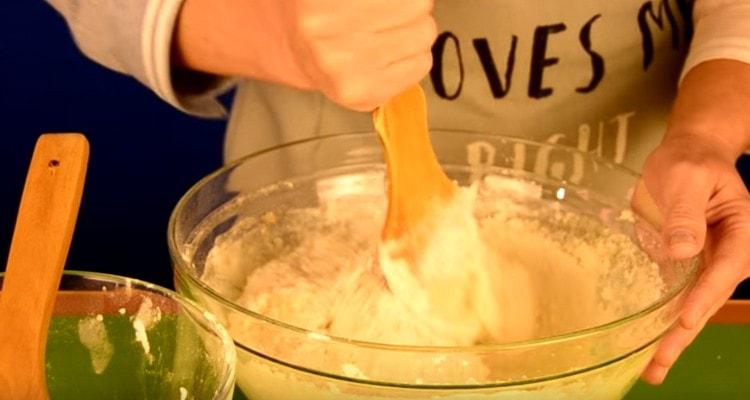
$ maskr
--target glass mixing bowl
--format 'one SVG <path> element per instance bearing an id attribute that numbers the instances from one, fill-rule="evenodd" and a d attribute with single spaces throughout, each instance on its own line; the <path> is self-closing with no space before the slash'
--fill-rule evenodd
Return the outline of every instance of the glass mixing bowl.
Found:
<path id="1" fill-rule="evenodd" d="M 51 399 L 202 399 L 224 400 L 232 398 L 235 385 L 235 348 L 229 335 L 214 317 L 189 300 L 172 291 L 138 280 L 99 273 L 66 271 L 62 278 L 48 333 L 46 352 L 47 384 Z M 4 277 L 0 273 L 0 289 Z"/>
<path id="2" fill-rule="evenodd" d="M 172 215 L 168 235 L 177 291 L 209 308 L 228 329 L 234 340 L 238 351 L 237 383 L 244 395 L 257 400 L 421 398 L 446 399 L 614 399 L 623 397 L 650 359 L 661 336 L 675 321 L 684 297 L 695 278 L 700 260 L 670 261 L 657 229 L 630 209 L 630 200 L 638 175 L 595 155 L 551 144 L 537 143 L 495 135 L 454 131 L 436 131 L 432 133 L 434 149 L 448 175 L 462 185 L 501 176 L 533 184 L 538 190 L 537 198 L 528 200 L 540 212 L 539 225 L 552 224 L 561 209 L 581 217 L 581 222 L 571 228 L 569 234 L 585 237 L 593 244 L 610 240 L 591 227 L 596 225 L 625 236 L 646 261 L 640 264 L 616 267 L 624 256 L 615 252 L 604 255 L 600 268 L 609 268 L 600 287 L 589 292 L 590 298 L 576 298 L 584 290 L 572 282 L 541 300 L 551 308 L 540 317 L 557 323 L 558 328 L 534 338 L 515 342 L 457 347 L 408 346 L 366 342 L 345 337 L 332 337 L 262 315 L 236 303 L 248 274 L 269 258 L 256 262 L 229 258 L 226 263 L 245 264 L 219 281 L 205 282 L 206 259 L 215 243 L 248 217 L 268 218 L 283 231 L 285 211 L 317 206 L 329 202 L 355 202 L 374 191 L 382 195 L 385 186 L 380 143 L 374 133 L 339 135 L 315 138 L 266 150 L 236 161 L 200 181 L 181 199 Z M 632 278 L 648 263 L 661 283 L 653 299 L 638 298 L 638 282 Z M 609 317 L 566 326 L 564 322 L 583 312 L 585 302 L 601 303 L 610 311 Z M 535 279 L 565 281 L 565 271 L 552 260 Z M 455 372 L 469 366 L 483 368 L 483 374 L 467 376 Z M 415 376 L 410 366 L 431 373 Z M 368 324 L 369 316 L 362 315 L 361 324 Z M 527 251 L 535 252 L 533 242 Z M 285 233 L 269 231 L 271 236 Z"/>

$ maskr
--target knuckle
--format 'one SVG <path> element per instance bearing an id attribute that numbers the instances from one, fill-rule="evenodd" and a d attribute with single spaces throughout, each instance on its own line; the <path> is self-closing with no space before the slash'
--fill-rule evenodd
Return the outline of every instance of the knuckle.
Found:
<path id="1" fill-rule="evenodd" d="M 438 31 L 437 25 L 433 17 L 428 17 L 420 24 L 419 31 L 419 42 L 422 47 L 430 48 L 436 39 Z"/>
<path id="2" fill-rule="evenodd" d="M 711 208 L 708 214 L 709 220 L 718 223 L 725 235 L 733 234 L 742 237 L 748 237 L 750 234 L 750 200 L 745 196 L 740 197 L 727 200 Z"/>
<path id="3" fill-rule="evenodd" d="M 432 11 L 434 7 L 434 0 L 417 0 L 416 3 L 417 8 L 424 14 L 430 14 Z"/>
<path id="4" fill-rule="evenodd" d="M 336 79 L 336 77 L 343 75 L 346 71 L 351 70 L 353 64 L 357 56 L 347 51 L 335 48 L 324 43 L 312 43 L 309 47 L 309 52 L 312 64 L 324 75 L 332 79 Z"/>
<path id="5" fill-rule="evenodd" d="M 415 57 L 411 62 L 411 65 L 406 72 L 403 77 L 405 83 L 412 83 L 420 80 L 429 72 L 432 67 L 432 55 L 430 52 L 426 52 Z"/>
<path id="6" fill-rule="evenodd" d="M 684 241 L 685 240 L 702 243 L 704 238 L 705 225 L 692 219 L 686 218 L 672 217 L 669 222 L 665 226 L 665 230 L 669 236 L 665 239 L 670 243 L 677 239 L 673 238 L 680 238 Z"/>
<path id="7" fill-rule="evenodd" d="M 691 204 L 681 203 L 679 202 L 673 206 L 669 214 L 669 221 L 668 225 L 685 225 L 692 226 L 705 223 L 702 219 L 706 219 L 704 217 L 705 210 L 701 210 Z"/>
<path id="8" fill-rule="evenodd" d="M 338 103 L 350 107 L 357 104 L 367 103 L 367 91 L 364 85 L 356 79 L 344 78 L 340 78 L 332 82 L 330 97 Z"/>
<path id="9" fill-rule="evenodd" d="M 334 54 L 332 52 L 317 46 L 314 46 L 311 51 L 313 61 L 320 71 L 327 75 L 331 75 L 336 74 L 339 69 L 341 68 L 339 58 Z"/>
<path id="10" fill-rule="evenodd" d="M 744 221 L 750 221 L 750 199 L 746 195 L 741 197 L 732 199 L 726 202 L 727 207 L 732 209 L 738 217 L 739 217 Z"/>
<path id="11" fill-rule="evenodd" d="M 432 53 L 428 51 L 423 54 L 419 59 L 418 63 L 417 72 L 420 78 L 425 74 L 431 69 L 433 64 L 433 60 Z"/>
<path id="12" fill-rule="evenodd" d="M 655 364 L 659 366 L 664 368 L 668 368 L 672 366 L 672 364 L 669 359 L 664 352 L 657 352 L 654 356 L 652 360 Z"/>

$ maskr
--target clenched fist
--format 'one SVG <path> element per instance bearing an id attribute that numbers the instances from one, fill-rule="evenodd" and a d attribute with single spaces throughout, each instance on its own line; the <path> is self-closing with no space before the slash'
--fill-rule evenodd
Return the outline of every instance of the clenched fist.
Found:
<path id="1" fill-rule="evenodd" d="M 216 74 L 240 76 L 277 82 L 299 88 L 320 91 L 336 103 L 360 111 L 369 111 L 427 75 L 432 63 L 431 48 L 437 32 L 432 14 L 432 0 L 203 0 L 186 0 L 180 15 L 174 41 L 175 57 L 178 64 L 197 70 Z"/>

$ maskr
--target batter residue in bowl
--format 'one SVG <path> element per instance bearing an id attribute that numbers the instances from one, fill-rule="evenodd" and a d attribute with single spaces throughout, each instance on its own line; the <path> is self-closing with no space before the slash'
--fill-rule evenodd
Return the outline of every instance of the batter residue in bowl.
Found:
<path id="1" fill-rule="evenodd" d="M 633 313 L 659 298 L 663 286 L 657 268 L 625 234 L 613 231 L 594 217 L 566 211 L 541 198 L 541 186 L 520 180 L 491 176 L 467 188 L 461 188 L 454 210 L 448 210 L 425 253 L 417 272 L 388 257 L 387 247 L 378 246 L 385 209 L 383 190 L 369 190 L 344 196 L 319 196 L 320 207 L 286 210 L 239 219 L 230 230 L 217 238 L 206 259 L 203 280 L 230 300 L 262 315 L 315 332 L 320 337 L 334 336 L 379 343 L 427 346 L 458 346 L 503 342 L 554 335 L 603 324 Z M 306 357 L 328 357 L 346 376 L 359 377 L 372 360 L 354 360 L 300 349 L 261 332 L 241 316 L 230 316 L 227 326 L 237 340 L 284 354 L 291 363 Z M 478 358 L 462 358 L 444 366 L 452 382 L 481 380 L 487 369 Z M 426 374 L 438 374 L 439 361 L 431 365 L 409 366 L 392 374 L 413 373 L 418 381 Z M 457 230 L 455 224 L 470 224 Z"/>

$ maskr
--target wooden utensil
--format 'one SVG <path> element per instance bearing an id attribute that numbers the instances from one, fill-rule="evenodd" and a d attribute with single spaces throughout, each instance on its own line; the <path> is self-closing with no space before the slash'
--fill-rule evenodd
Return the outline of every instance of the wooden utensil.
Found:
<path id="1" fill-rule="evenodd" d="M 89 151 L 88 141 L 81 134 L 45 134 L 40 137 L 36 144 L 25 184 L 10 250 L 0 300 L 0 393 L 0 397 L 10 399 L 48 399 L 46 386 L 45 353 L 49 325 L 56 296 L 78 213 L 87 167 Z"/>
<path id="2" fill-rule="evenodd" d="M 635 213 L 647 221 L 656 229 L 661 230 L 664 224 L 665 219 L 652 196 L 650 194 L 642 178 L 639 178 L 636 184 L 631 201 L 631 207 Z"/>
<path id="3" fill-rule="evenodd" d="M 458 186 L 447 177 L 438 162 L 431 144 L 427 122 L 425 95 L 417 84 L 389 101 L 374 113 L 374 123 L 384 148 L 388 177 L 388 211 L 381 239 L 388 245 L 390 261 L 380 264 L 389 287 L 399 295 L 431 304 L 433 315 L 450 327 L 450 332 L 463 340 L 479 335 L 482 324 L 493 334 L 501 331 L 501 315 L 496 294 L 493 289 L 501 280 L 494 276 L 495 269 L 485 267 L 483 252 L 476 247 L 479 240 L 477 227 L 468 220 L 443 219 L 448 208 L 457 206 L 449 204 L 458 196 Z M 446 234 L 457 240 L 447 249 L 428 244 L 436 233 L 444 239 Z M 416 280 L 407 279 L 397 265 L 405 265 Z M 392 264 L 393 259 L 401 259 L 406 263 Z M 426 264 L 421 261 L 426 256 L 433 258 Z M 435 251 L 444 252 L 436 256 Z"/>
<path id="4" fill-rule="evenodd" d="M 433 208 L 441 206 L 439 202 L 449 201 L 456 193 L 456 186 L 446 175 L 439 164 L 431 144 L 428 127 L 425 96 L 420 86 L 416 84 L 377 109 L 374 114 L 374 124 L 384 148 L 388 177 L 388 208 L 386 221 L 382 234 L 383 240 L 406 240 L 405 248 L 413 248 L 421 245 L 421 236 L 419 227 L 429 220 Z"/>

